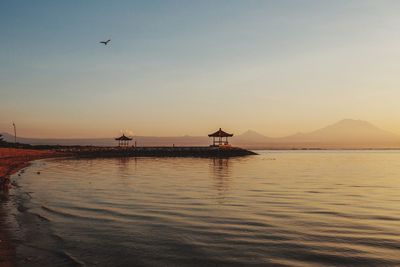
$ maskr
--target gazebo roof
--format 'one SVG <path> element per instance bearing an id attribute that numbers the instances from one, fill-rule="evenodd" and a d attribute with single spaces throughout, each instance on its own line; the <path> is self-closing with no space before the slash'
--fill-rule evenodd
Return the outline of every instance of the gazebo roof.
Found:
<path id="1" fill-rule="evenodd" d="M 131 140 L 133 139 L 126 136 L 123 134 L 123 135 L 117 138 L 114 139 L 118 141 L 124 140 L 127 141 L 129 140 Z"/>
<path id="2" fill-rule="evenodd" d="M 219 130 L 213 133 L 208 135 L 210 137 L 231 137 L 234 135 L 232 134 L 227 133 L 220 128 Z"/>

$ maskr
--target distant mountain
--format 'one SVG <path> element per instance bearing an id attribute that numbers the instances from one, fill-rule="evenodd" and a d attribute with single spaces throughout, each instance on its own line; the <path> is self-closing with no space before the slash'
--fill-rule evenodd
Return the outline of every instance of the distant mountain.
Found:
<path id="1" fill-rule="evenodd" d="M 248 148 L 269 148 L 273 149 L 304 148 L 400 148 L 400 136 L 386 131 L 379 128 L 366 121 L 349 119 L 345 119 L 338 122 L 320 129 L 306 133 L 300 133 L 284 137 L 276 138 L 268 137 L 251 130 L 246 131 L 242 134 L 236 135 L 231 139 L 231 144 Z M 206 136 L 188 136 L 166 137 L 138 136 L 135 138 L 139 146 L 202 146 L 210 144 L 210 139 Z M 26 138 L 18 138 L 18 142 L 36 145 L 83 145 L 106 146 L 116 146 L 116 141 L 112 138 L 88 139 L 48 139 Z M 7 133 L 3 133 L 3 136 L 6 141 L 13 142 L 14 137 Z"/>
<path id="2" fill-rule="evenodd" d="M 265 142 L 271 139 L 271 138 L 265 136 L 252 130 L 249 130 L 240 135 L 234 136 L 233 139 L 234 140 L 241 142 L 241 141 L 246 142 Z"/>
<path id="3" fill-rule="evenodd" d="M 245 132 L 239 136 L 241 138 L 257 140 L 263 140 L 267 138 L 267 137 L 252 130 L 249 130 Z"/>
<path id="4" fill-rule="evenodd" d="M 400 136 L 381 129 L 366 121 L 349 119 L 344 119 L 333 124 L 317 130 L 306 133 L 299 133 L 285 137 L 275 138 L 265 136 L 250 130 L 242 134 L 232 138 L 232 143 L 239 146 L 250 148 L 274 148 L 279 149 L 298 148 L 400 148 Z"/>
<path id="5" fill-rule="evenodd" d="M 284 143 L 288 145 L 311 147 L 314 146 L 325 148 L 375 148 L 380 147 L 385 148 L 396 147 L 400 147 L 400 136 L 381 129 L 366 121 L 349 119 L 345 119 L 338 122 L 320 129 L 307 133 L 299 133 L 288 137 L 280 138 L 276 141 L 280 143 Z"/>

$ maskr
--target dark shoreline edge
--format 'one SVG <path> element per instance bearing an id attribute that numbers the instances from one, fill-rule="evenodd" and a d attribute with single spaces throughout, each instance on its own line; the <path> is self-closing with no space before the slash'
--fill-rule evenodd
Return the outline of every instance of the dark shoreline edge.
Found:
<path id="1" fill-rule="evenodd" d="M 12 241 L 10 230 L 8 225 L 5 221 L 8 212 L 1 206 L 0 207 L 0 266 L 5 267 L 10 267 L 15 266 L 16 258 L 16 252 L 15 245 Z M 0 201 L 4 201 L 2 198 Z M 0 204 L 3 205 L 3 203 Z"/>

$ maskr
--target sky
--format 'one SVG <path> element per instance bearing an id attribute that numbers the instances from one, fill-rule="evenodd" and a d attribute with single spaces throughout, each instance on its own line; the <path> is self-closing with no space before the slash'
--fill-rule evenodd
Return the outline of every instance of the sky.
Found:
<path id="1" fill-rule="evenodd" d="M 178 135 L 205 135 L 219 128 L 238 134 L 250 129 L 269 136 L 282 136 L 294 133 L 311 131 L 345 118 L 366 120 L 384 129 L 400 134 L 400 1 L 324 1 L 283 1 L 227 0 L 177 1 L 161 0 L 125 1 L 79 0 L 63 1 L 35 1 L 1 0 L 0 8 L 0 132 L 12 132 L 12 121 L 16 123 L 19 135 L 29 137 L 106 137 L 118 135 L 124 129 L 136 135 L 169 136 Z M 98 41 L 112 39 L 106 47 Z"/>

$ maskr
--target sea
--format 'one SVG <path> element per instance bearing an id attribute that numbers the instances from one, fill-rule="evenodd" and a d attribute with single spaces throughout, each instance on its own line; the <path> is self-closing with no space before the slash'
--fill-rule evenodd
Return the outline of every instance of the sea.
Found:
<path id="1" fill-rule="evenodd" d="M 258 155 L 233 158 L 168 158 L 50 159 L 35 161 L 31 166 L 12 176 L 14 187 L 1 207 L 7 211 L 13 242 L 16 248 L 18 266 L 268 266 L 400 266 L 400 151 L 390 150 L 328 150 L 300 151 L 256 151 Z"/>

